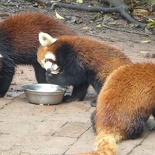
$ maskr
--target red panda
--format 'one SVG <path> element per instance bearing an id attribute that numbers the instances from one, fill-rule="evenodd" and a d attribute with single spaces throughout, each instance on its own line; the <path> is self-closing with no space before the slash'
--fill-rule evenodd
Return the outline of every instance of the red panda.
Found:
<path id="1" fill-rule="evenodd" d="M 67 95 L 64 97 L 63 101 L 68 101 L 83 100 L 87 91 L 89 85 L 93 86 L 97 93 L 99 92 L 107 76 L 114 70 L 118 67 L 122 65 L 131 63 L 130 59 L 119 49 L 116 48 L 103 42 L 93 38 L 84 36 L 60 36 L 56 38 L 51 37 L 48 33 L 39 32 L 39 40 L 41 45 L 38 49 L 37 57 L 39 62 L 41 66 L 47 70 L 47 81 L 50 83 L 62 85 L 68 85 L 66 86 L 73 85 L 73 91 L 71 96 Z"/>
<path id="2" fill-rule="evenodd" d="M 94 123 L 97 136 L 96 137 L 96 151 L 91 153 L 79 154 L 80 155 L 117 155 L 117 148 L 116 143 L 124 139 L 133 139 L 139 137 L 143 132 L 145 126 L 148 119 L 151 114 L 155 117 L 155 64 L 149 63 L 143 63 L 141 64 L 137 64 L 125 65 L 120 67 L 110 74 L 100 92 L 98 96 L 96 110 L 94 114 Z"/>
<path id="3" fill-rule="evenodd" d="M 64 24 L 57 20 L 47 15 L 39 13 L 31 12 L 27 12 L 29 13 L 23 13 L 12 16 L 1 22 L 0 23 L 0 55 L 2 55 L 4 61 L 3 66 L 0 66 L 1 70 L 0 75 L 0 97 L 3 97 L 7 91 L 11 83 L 13 77 L 15 73 L 15 69 L 16 65 L 20 64 L 31 65 L 34 67 L 36 78 L 39 83 L 45 83 L 46 81 L 45 73 L 46 71 L 41 67 L 37 61 L 37 57 L 36 55 L 37 49 L 39 45 L 38 36 L 38 32 L 43 31 L 47 32 L 53 36 L 57 36 L 66 34 L 68 35 L 72 35 L 76 34 L 76 33 Z"/>

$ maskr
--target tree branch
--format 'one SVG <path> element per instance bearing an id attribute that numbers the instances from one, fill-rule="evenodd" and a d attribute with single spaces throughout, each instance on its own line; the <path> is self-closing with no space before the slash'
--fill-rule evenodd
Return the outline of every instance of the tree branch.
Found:
<path id="1" fill-rule="evenodd" d="M 72 9 L 81 10 L 91 12 L 95 12 L 110 13 L 114 12 L 119 13 L 120 13 L 121 16 L 129 22 L 134 24 L 136 26 L 134 27 L 139 27 L 143 29 L 146 27 L 146 24 L 139 22 L 130 16 L 127 11 L 128 11 L 126 7 L 123 6 L 125 5 L 120 5 L 116 7 L 111 8 L 97 7 L 90 7 L 77 5 L 65 3 L 57 2 L 45 2 L 45 5 L 48 6 L 52 6 L 52 8 L 55 7 L 60 7 Z"/>

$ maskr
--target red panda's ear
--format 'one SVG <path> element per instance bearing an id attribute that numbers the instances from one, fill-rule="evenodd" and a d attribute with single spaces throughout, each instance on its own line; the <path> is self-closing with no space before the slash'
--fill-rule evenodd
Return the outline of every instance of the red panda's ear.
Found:
<path id="1" fill-rule="evenodd" d="M 57 38 L 53 38 L 53 37 L 46 33 L 40 32 L 39 35 L 39 41 L 42 46 L 48 46 L 52 44 L 57 41 Z"/>

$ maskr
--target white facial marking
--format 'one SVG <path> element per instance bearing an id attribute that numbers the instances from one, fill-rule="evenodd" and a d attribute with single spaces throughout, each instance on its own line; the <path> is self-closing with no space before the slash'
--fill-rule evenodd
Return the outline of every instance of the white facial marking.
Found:
<path id="1" fill-rule="evenodd" d="M 53 63 L 49 61 L 48 61 L 43 65 L 46 70 L 50 69 L 52 74 L 58 74 L 59 73 L 59 69 L 58 65 Z"/>
<path id="2" fill-rule="evenodd" d="M 53 64 L 52 66 L 53 70 L 57 70 L 59 68 L 57 64 Z"/>
<path id="3" fill-rule="evenodd" d="M 3 57 L 0 53 L 0 58 L 4 58 Z"/>
<path id="4" fill-rule="evenodd" d="M 51 72 L 53 74 L 58 74 L 59 72 L 59 66 L 57 64 L 53 64 L 52 67 L 53 71 L 52 69 Z"/>
<path id="5" fill-rule="evenodd" d="M 59 72 L 59 66 L 55 63 L 51 62 L 50 59 L 54 61 L 56 61 L 56 59 L 55 55 L 49 52 L 45 55 L 45 58 L 41 60 L 42 66 L 45 70 L 46 68 L 46 72 L 49 68 L 50 69 L 52 74 L 58 74 Z"/>
<path id="6" fill-rule="evenodd" d="M 44 65 L 45 63 L 45 59 L 43 59 L 42 61 L 41 59 L 41 64 Z"/>
<path id="7" fill-rule="evenodd" d="M 48 61 L 43 65 L 46 70 L 51 69 L 52 69 L 52 63 L 49 61 Z"/>
<path id="8" fill-rule="evenodd" d="M 45 59 L 53 59 L 51 60 L 56 61 L 56 59 L 55 55 L 49 52 L 45 55 Z"/>

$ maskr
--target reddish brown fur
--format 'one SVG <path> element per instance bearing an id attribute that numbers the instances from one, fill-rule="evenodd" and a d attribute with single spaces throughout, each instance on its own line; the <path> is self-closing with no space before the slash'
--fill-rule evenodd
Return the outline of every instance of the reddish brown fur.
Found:
<path id="1" fill-rule="evenodd" d="M 51 73 L 47 75 L 47 82 L 62 85 L 73 85 L 73 91 L 71 96 L 67 95 L 64 97 L 63 101 L 82 101 L 85 96 L 89 85 L 92 85 L 96 92 L 98 93 L 102 87 L 108 75 L 114 70 L 122 65 L 131 63 L 130 59 L 120 50 L 114 47 L 103 42 L 90 37 L 80 36 L 61 36 L 57 38 L 57 41 L 50 45 L 51 41 L 50 40 L 48 46 L 41 46 L 38 50 L 37 57 L 38 55 L 38 61 L 43 67 L 45 55 L 50 52 L 56 57 L 56 62 L 60 69 L 61 67 L 61 74 L 51 75 Z M 96 102 L 92 102 L 90 105 L 95 106 Z"/>
<path id="2" fill-rule="evenodd" d="M 131 63 L 131 62 L 120 49 L 117 49 L 117 48 L 107 44 L 103 42 L 98 40 L 91 37 L 79 36 L 60 36 L 59 38 L 58 36 L 58 41 L 50 46 L 46 47 L 41 46 L 38 50 L 37 56 L 38 54 L 38 61 L 41 65 L 41 60 L 43 60 L 46 53 L 50 51 L 50 52 L 54 53 L 58 47 L 62 46 L 64 42 L 67 43 L 68 43 L 73 46 L 74 52 L 76 52 L 77 56 L 82 60 L 83 64 L 84 65 L 88 66 L 90 68 L 96 73 L 97 73 L 97 77 L 102 81 L 106 80 L 105 79 L 113 70 L 122 65 Z M 115 56 L 117 55 L 118 57 Z"/>
<path id="3" fill-rule="evenodd" d="M 95 124 L 97 135 L 96 140 L 97 148 L 96 152 L 91 153 L 81 154 L 79 155 L 116 155 L 117 151 L 116 143 L 123 139 L 132 138 L 134 132 L 136 132 L 134 136 L 140 136 L 143 130 L 145 124 L 150 115 L 154 112 L 155 108 L 155 64 L 149 63 L 145 63 L 141 64 L 134 64 L 120 67 L 111 74 L 107 79 L 103 88 L 102 88 L 98 97 L 96 113 L 95 118 Z"/>
<path id="4" fill-rule="evenodd" d="M 75 35 L 76 33 L 64 24 L 61 22 L 45 14 L 38 13 L 32 12 L 27 12 L 8 17 L 7 19 L 1 22 L 0 23 L 0 53 L 3 57 L 3 61 L 0 65 L 1 70 L 0 75 L 0 97 L 4 97 L 10 85 L 12 80 L 15 73 L 15 69 L 17 65 L 29 65 L 33 66 L 35 73 L 36 79 L 38 83 L 47 83 L 45 74 L 46 72 L 40 65 L 37 60 L 36 53 L 39 46 L 38 34 L 43 31 L 48 33 L 53 36 L 66 35 Z"/>
<path id="5" fill-rule="evenodd" d="M 76 33 L 68 27 L 57 20 L 54 19 L 47 15 L 35 12 L 28 12 L 26 13 L 19 14 L 12 16 L 13 17 L 7 19 L 0 23 L 0 27 L 1 29 L 11 41 L 12 45 L 14 45 L 15 50 L 14 51 L 18 53 L 18 52 L 21 48 L 23 52 L 27 52 L 25 54 L 30 51 L 30 48 L 34 48 L 36 53 L 36 43 L 39 47 L 38 37 L 38 33 L 42 31 L 46 32 L 54 37 L 65 34 L 72 35 Z M 47 23 L 47 25 L 44 24 Z M 20 44 L 17 43 L 21 42 L 20 43 Z"/>

